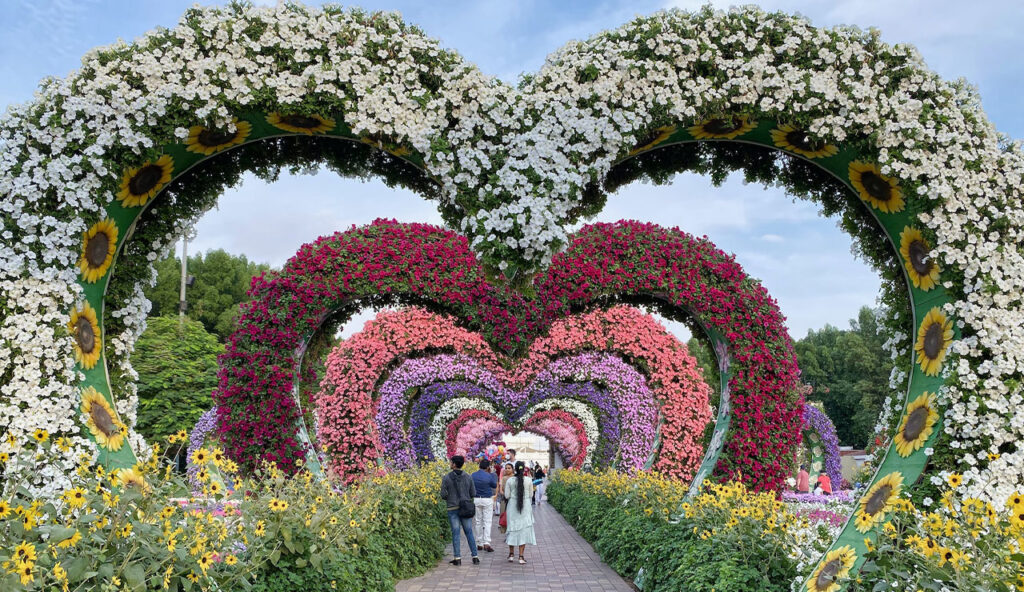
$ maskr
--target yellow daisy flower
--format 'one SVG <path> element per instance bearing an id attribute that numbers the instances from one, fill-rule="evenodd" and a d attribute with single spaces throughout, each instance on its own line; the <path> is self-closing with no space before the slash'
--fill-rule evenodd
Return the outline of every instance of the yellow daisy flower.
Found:
<path id="1" fill-rule="evenodd" d="M 397 157 L 405 157 L 412 153 L 412 150 L 403 145 L 397 144 L 380 139 L 373 136 L 364 136 L 360 138 L 361 142 L 383 150 Z"/>
<path id="2" fill-rule="evenodd" d="M 119 230 L 113 219 L 108 218 L 98 222 L 83 233 L 82 252 L 78 261 L 77 266 L 84 281 L 94 283 L 106 274 L 110 267 L 116 252 Z"/>
<path id="3" fill-rule="evenodd" d="M 812 574 L 806 586 L 808 592 L 837 592 L 840 588 L 840 580 L 847 577 L 856 560 L 856 552 L 852 547 L 847 545 L 829 552 L 816 568 Z"/>
<path id="4" fill-rule="evenodd" d="M 198 562 L 201 569 L 204 573 L 208 570 L 213 563 L 213 557 L 212 553 L 208 552 L 201 556 Z"/>
<path id="5" fill-rule="evenodd" d="M 87 300 L 81 310 L 73 309 L 67 327 L 73 338 L 72 342 L 75 359 L 84 369 L 92 369 L 97 364 L 102 350 L 100 337 L 101 333 L 96 312 Z"/>
<path id="6" fill-rule="evenodd" d="M 860 198 L 879 211 L 886 213 L 894 213 L 902 211 L 905 207 L 905 201 L 896 179 L 881 174 L 880 170 L 877 164 L 854 161 L 849 164 L 849 176 L 851 183 L 858 193 Z"/>
<path id="7" fill-rule="evenodd" d="M 62 496 L 70 508 L 80 508 L 85 504 L 86 500 L 85 496 L 87 492 L 84 488 L 76 487 L 65 492 Z"/>
<path id="8" fill-rule="evenodd" d="M 11 507 L 9 502 L 5 500 L 0 500 L 0 519 L 4 519 L 11 514 Z"/>
<path id="9" fill-rule="evenodd" d="M 208 451 L 204 448 L 200 448 L 193 452 L 191 461 L 192 460 L 193 464 L 201 466 L 206 464 L 209 460 L 210 456 Z"/>
<path id="10" fill-rule="evenodd" d="M 34 545 L 28 542 L 23 541 L 16 546 L 14 554 L 12 558 L 15 561 L 20 563 L 24 562 L 29 563 L 34 563 L 37 558 L 36 550 Z"/>
<path id="11" fill-rule="evenodd" d="M 877 481 L 866 493 L 861 499 L 859 506 L 855 514 L 855 527 L 860 532 L 866 532 L 884 519 L 886 513 L 893 508 L 902 488 L 903 476 L 899 471 L 894 471 Z"/>
<path id="12" fill-rule="evenodd" d="M 952 473 L 947 477 L 947 481 L 951 488 L 955 489 L 959 487 L 962 483 L 963 479 L 961 475 L 957 473 Z"/>
<path id="13" fill-rule="evenodd" d="M 31 563 L 18 563 L 16 567 L 16 572 L 20 576 L 20 581 L 23 586 L 28 586 L 34 579 L 34 573 L 33 575 L 34 565 Z"/>
<path id="14" fill-rule="evenodd" d="M 267 122 L 281 130 L 308 135 L 323 133 L 329 131 L 335 127 L 336 123 L 334 119 L 316 114 L 309 115 L 289 114 L 283 114 L 279 112 L 272 112 L 266 116 Z"/>
<path id="15" fill-rule="evenodd" d="M 907 457 L 913 452 L 920 449 L 932 433 L 939 416 L 935 408 L 935 394 L 925 392 L 909 404 L 894 438 L 897 453 L 903 457 Z"/>
<path id="16" fill-rule="evenodd" d="M 917 364 L 921 366 L 923 372 L 930 377 L 938 375 L 949 346 L 953 340 L 952 321 L 947 318 L 938 307 L 933 307 L 927 314 L 919 328 L 918 335 L 914 348 L 917 353 Z"/>
<path id="17" fill-rule="evenodd" d="M 174 167 L 173 157 L 164 155 L 155 161 L 147 162 L 140 166 L 129 169 L 122 178 L 120 190 L 116 196 L 124 207 L 140 207 L 149 202 L 171 179 Z"/>
<path id="18" fill-rule="evenodd" d="M 111 451 L 118 451 L 122 446 L 125 439 L 126 426 L 118 419 L 114 411 L 103 395 L 93 387 L 89 386 L 82 390 L 82 404 L 81 411 L 86 417 L 86 424 L 99 446 Z"/>
<path id="19" fill-rule="evenodd" d="M 135 467 L 128 469 L 121 469 L 116 472 L 114 478 L 114 484 L 119 487 L 123 488 L 134 487 L 142 491 L 148 491 L 148 485 L 143 475 Z"/>
<path id="20" fill-rule="evenodd" d="M 834 145 L 812 138 L 808 133 L 789 124 L 781 124 L 770 132 L 773 142 L 777 147 L 810 159 L 830 157 L 838 153 L 838 148 Z"/>
<path id="21" fill-rule="evenodd" d="M 225 560 L 225 564 L 232 566 L 238 563 L 238 559 L 235 555 L 231 554 L 230 554 L 226 556 Z"/>
<path id="22" fill-rule="evenodd" d="M 663 126 L 655 129 L 648 137 L 642 138 L 634 149 L 630 151 L 628 155 L 632 156 L 651 149 L 667 140 L 678 128 L 674 125 L 669 126 Z"/>
<path id="23" fill-rule="evenodd" d="M 254 530 L 254 534 L 261 537 L 265 534 L 266 528 L 265 522 L 263 520 L 259 520 L 256 524 Z"/>
<path id="24" fill-rule="evenodd" d="M 76 530 L 71 537 L 57 543 L 58 547 L 66 549 L 76 546 L 79 541 L 81 540 L 82 536 L 80 532 Z"/>
<path id="25" fill-rule="evenodd" d="M 215 130 L 204 126 L 194 126 L 189 129 L 189 135 L 186 141 L 186 147 L 188 151 L 208 156 L 227 149 L 244 143 L 252 131 L 252 125 L 247 121 L 240 120 L 236 118 L 232 121 L 236 131 Z"/>
<path id="26" fill-rule="evenodd" d="M 727 117 L 710 118 L 688 128 L 689 133 L 697 139 L 734 139 L 749 132 L 757 126 L 757 122 L 744 115 Z"/>
<path id="27" fill-rule="evenodd" d="M 929 291 L 936 286 L 940 272 L 939 266 L 930 255 L 930 246 L 918 229 L 907 226 L 900 234 L 900 252 L 904 261 L 905 267 L 914 286 L 924 291 Z"/>
<path id="28" fill-rule="evenodd" d="M 49 437 L 49 431 L 39 428 L 33 432 L 33 437 L 37 442 L 41 443 L 46 441 Z"/>

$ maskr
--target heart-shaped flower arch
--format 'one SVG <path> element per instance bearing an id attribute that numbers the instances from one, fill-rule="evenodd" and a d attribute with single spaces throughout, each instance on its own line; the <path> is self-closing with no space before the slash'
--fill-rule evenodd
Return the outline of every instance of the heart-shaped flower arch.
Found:
<path id="1" fill-rule="evenodd" d="M 897 392 L 880 427 L 896 432 L 878 477 L 898 470 L 911 481 L 925 464 L 924 447 L 941 432 L 959 444 L 966 493 L 1001 504 L 1024 480 L 1023 428 L 1006 402 L 1021 395 L 1024 373 L 1020 293 L 1024 293 L 1024 263 L 1017 249 L 1024 210 L 1024 156 L 993 129 L 967 85 L 945 82 L 926 68 L 911 47 L 883 45 L 875 34 L 847 29 L 814 29 L 804 19 L 747 8 L 727 13 L 669 11 L 642 19 L 559 51 L 517 90 L 487 77 L 393 15 L 287 6 L 191 9 L 176 28 L 151 32 L 143 42 L 91 53 L 67 80 L 49 79 L 32 102 L 13 108 L 0 119 L 0 210 L 5 212 L 0 256 L 2 419 L 16 439 L 40 428 L 72 436 L 63 464 L 70 468 L 84 451 L 115 467 L 130 464 L 142 443 L 130 430 L 128 447 L 102 426 L 135 424 L 130 354 L 148 309 L 137 283 L 150 278 L 150 264 L 252 162 L 227 164 L 227 174 L 190 178 L 191 191 L 160 195 L 162 189 L 196 163 L 244 142 L 275 136 L 327 134 L 365 142 L 422 167 L 437 183 L 414 182 L 427 195 L 442 195 L 445 219 L 467 232 L 490 266 L 514 272 L 535 266 L 566 240 L 562 225 L 601 207 L 607 175 L 638 170 L 637 153 L 672 160 L 673 151 L 651 150 L 679 141 L 750 142 L 784 150 L 793 157 L 773 160 L 720 149 L 679 164 L 715 174 L 739 165 L 754 177 L 822 201 L 828 211 L 844 211 L 845 225 L 886 276 L 884 297 L 900 314 L 886 323 L 901 354 L 914 345 L 917 359 L 894 376 Z M 824 189 L 815 169 L 833 174 L 871 210 L 871 216 Z M 954 347 L 956 371 L 938 378 L 946 359 L 953 315 L 963 338 Z M 91 388 L 119 415 L 114 423 L 89 417 L 100 407 Z M 53 496 L 65 483 L 48 477 L 29 485 Z M 386 166 L 346 167 L 343 172 L 391 174 Z M 78 415 L 82 390 L 90 396 L 89 414 Z M 287 161 L 287 153 L 271 148 L 272 160 Z M 848 541 L 860 555 L 860 537 Z"/>

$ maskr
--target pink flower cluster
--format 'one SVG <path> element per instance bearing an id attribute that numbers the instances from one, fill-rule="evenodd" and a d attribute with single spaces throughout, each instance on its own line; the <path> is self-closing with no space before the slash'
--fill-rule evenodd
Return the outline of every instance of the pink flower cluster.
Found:
<path id="1" fill-rule="evenodd" d="M 563 410 L 554 409 L 536 413 L 525 423 L 524 430 L 547 437 L 560 452 L 563 458 L 569 466 L 578 468 L 583 466 L 589 442 L 584 427 L 578 418 Z"/>

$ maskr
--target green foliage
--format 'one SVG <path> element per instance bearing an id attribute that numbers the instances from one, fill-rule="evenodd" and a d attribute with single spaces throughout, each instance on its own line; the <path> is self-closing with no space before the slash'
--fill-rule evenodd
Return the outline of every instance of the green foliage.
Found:
<path id="1" fill-rule="evenodd" d="M 188 319 L 181 323 L 177 318 L 157 317 L 148 319 L 147 329 L 137 341 L 133 357 L 134 365 L 139 375 L 138 384 L 139 403 L 137 429 L 150 442 L 159 441 L 180 430 L 190 430 L 202 413 L 212 407 L 211 392 L 217 384 L 217 355 L 224 353 L 224 347 L 196 321 Z"/>
<path id="2" fill-rule="evenodd" d="M 236 256 L 219 249 L 190 256 L 188 260 L 187 273 L 195 277 L 195 284 L 187 289 L 186 298 L 188 304 L 187 317 L 201 322 L 208 332 L 217 334 L 223 342 L 233 332 L 239 304 L 247 299 L 247 293 L 252 277 L 270 269 L 269 265 L 250 262 L 244 255 Z M 181 258 L 170 256 L 155 263 L 157 271 L 157 283 L 145 293 L 152 302 L 154 315 L 170 316 L 177 313 L 180 296 Z"/>
<path id="3" fill-rule="evenodd" d="M 666 499 L 680 497 L 685 488 L 681 485 L 643 476 L 632 478 L 609 472 L 596 475 L 582 475 L 573 471 L 562 471 L 547 488 L 550 502 L 594 548 L 606 563 L 626 578 L 632 579 L 640 572 L 644 592 L 675 592 L 680 590 L 706 592 L 788 591 L 797 574 L 795 561 L 790 556 L 793 540 L 786 528 L 795 525 L 795 517 L 782 509 L 772 494 L 747 492 L 741 485 L 719 486 L 700 495 L 693 505 L 684 505 L 685 512 L 676 523 L 669 523 L 664 512 Z M 727 524 L 732 517 L 736 524 Z"/>
<path id="4" fill-rule="evenodd" d="M 823 403 L 825 411 L 835 424 L 840 444 L 862 448 L 867 446 L 888 391 L 888 377 L 893 363 L 883 346 L 885 335 L 878 333 L 878 313 L 869 307 L 862 307 L 856 320 L 851 320 L 849 330 L 841 330 L 830 325 L 816 331 L 809 331 L 807 336 L 796 342 L 795 347 L 803 381 L 815 388 L 809 398 Z"/>

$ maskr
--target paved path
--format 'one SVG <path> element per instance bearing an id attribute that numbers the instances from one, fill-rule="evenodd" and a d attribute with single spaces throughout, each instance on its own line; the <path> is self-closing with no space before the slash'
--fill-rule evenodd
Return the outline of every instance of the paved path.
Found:
<path id="1" fill-rule="evenodd" d="M 473 565 L 466 549 L 466 541 L 463 534 L 463 564 L 458 568 L 448 563 L 452 556 L 450 543 L 442 561 L 433 570 L 422 576 L 400 582 L 396 587 L 397 592 L 632 592 L 634 588 L 600 560 L 589 544 L 579 536 L 557 511 L 545 502 L 535 508 L 537 546 L 526 546 L 527 565 L 507 562 L 507 548 L 494 517 L 492 537 L 493 553 L 480 552 L 481 565 Z"/>

